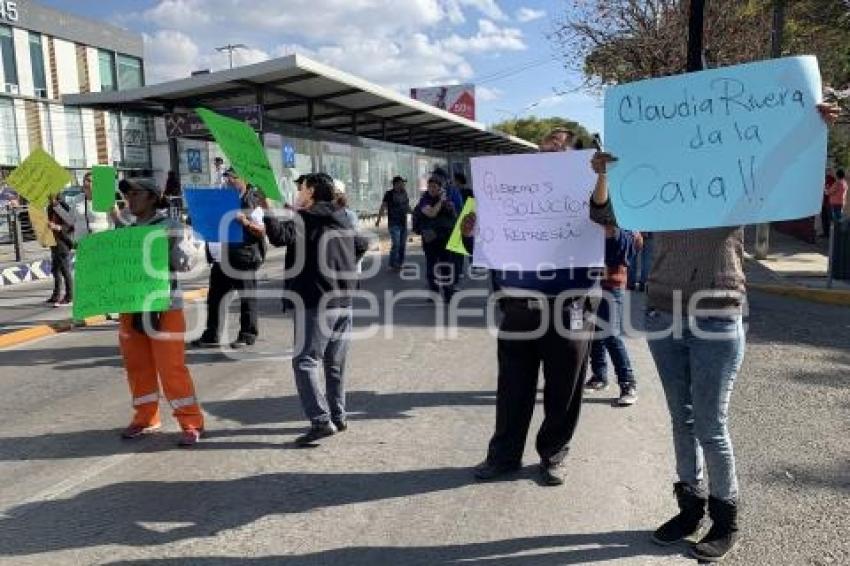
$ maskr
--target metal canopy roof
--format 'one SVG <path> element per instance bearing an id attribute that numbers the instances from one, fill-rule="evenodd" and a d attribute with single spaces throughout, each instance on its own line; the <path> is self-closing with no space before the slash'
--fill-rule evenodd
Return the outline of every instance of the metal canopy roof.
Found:
<path id="1" fill-rule="evenodd" d="M 201 106 L 217 108 L 259 104 L 263 106 L 266 118 L 312 128 L 446 151 L 517 153 L 536 151 L 537 146 L 521 139 L 488 129 L 483 124 L 466 119 L 417 101 L 359 78 L 295 54 L 289 56 L 246 66 L 128 90 L 62 96 L 62 102 L 67 105 L 107 110 L 141 111 L 159 115 L 169 112 L 192 109 Z"/>

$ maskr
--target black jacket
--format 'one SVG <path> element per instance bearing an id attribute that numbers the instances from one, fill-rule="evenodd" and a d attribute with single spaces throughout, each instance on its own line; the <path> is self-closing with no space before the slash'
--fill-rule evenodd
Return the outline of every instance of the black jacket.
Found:
<path id="1" fill-rule="evenodd" d="M 358 288 L 357 262 L 368 250 L 368 240 L 356 235 L 344 211 L 329 203 L 316 203 L 311 209 L 297 212 L 300 220 L 280 220 L 267 216 L 264 220 L 267 236 L 271 244 L 277 246 L 292 246 L 299 250 L 295 254 L 304 253 L 303 266 L 288 281 L 286 287 L 302 299 L 306 308 L 316 308 L 326 293 L 336 295 L 326 303 L 328 307 L 343 307 L 351 305 L 351 293 Z M 323 266 L 320 270 L 320 260 Z"/>

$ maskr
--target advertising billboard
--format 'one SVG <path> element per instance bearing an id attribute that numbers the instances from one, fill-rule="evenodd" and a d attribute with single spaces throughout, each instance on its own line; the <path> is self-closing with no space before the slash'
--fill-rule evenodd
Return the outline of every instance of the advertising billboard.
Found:
<path id="1" fill-rule="evenodd" d="M 420 88 L 412 88 L 410 92 L 411 98 L 471 120 L 475 120 L 475 86 L 468 84 Z"/>

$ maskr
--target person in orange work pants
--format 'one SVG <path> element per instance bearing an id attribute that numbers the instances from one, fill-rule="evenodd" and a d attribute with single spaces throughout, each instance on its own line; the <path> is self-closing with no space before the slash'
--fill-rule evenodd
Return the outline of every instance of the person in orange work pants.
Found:
<path id="1" fill-rule="evenodd" d="M 163 338 L 151 337 L 139 332 L 133 328 L 133 314 L 120 314 L 119 340 L 124 360 L 135 413 L 130 428 L 141 428 L 143 434 L 160 428 L 161 423 L 159 411 L 160 381 L 166 398 L 174 410 L 174 416 L 184 431 L 203 430 L 204 425 L 202 412 L 196 399 L 192 380 L 185 362 L 185 347 L 182 336 L 185 331 L 185 321 L 182 310 L 174 310 L 161 313 L 159 330 L 163 334 Z"/>
<path id="2" fill-rule="evenodd" d="M 204 433 L 204 418 L 197 400 L 192 379 L 185 362 L 185 348 L 184 337 L 186 326 L 178 289 L 173 281 L 170 311 L 149 313 L 125 313 L 120 315 L 119 341 L 132 397 L 132 405 L 135 412 L 132 422 L 122 433 L 124 439 L 134 439 L 162 428 L 159 410 L 160 384 L 182 430 L 179 445 L 187 448 L 196 444 Z M 171 229 L 169 215 L 156 211 L 156 204 L 162 195 L 162 190 L 154 183 L 139 179 L 123 180 L 119 186 L 127 199 L 130 211 L 135 217 L 134 226 L 160 225 Z M 183 270 L 184 259 L 181 254 L 179 242 L 171 235 L 180 230 L 169 230 L 171 253 L 170 270 Z"/>

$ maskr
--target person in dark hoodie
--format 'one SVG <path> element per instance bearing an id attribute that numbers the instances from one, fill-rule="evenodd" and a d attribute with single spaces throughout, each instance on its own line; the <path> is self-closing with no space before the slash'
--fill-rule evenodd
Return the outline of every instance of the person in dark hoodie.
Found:
<path id="1" fill-rule="evenodd" d="M 367 251 L 368 241 L 354 233 L 344 209 L 336 207 L 333 179 L 324 173 L 308 175 L 299 189 L 295 201 L 295 218 L 281 220 L 267 215 L 264 220 L 267 235 L 272 245 L 298 247 L 296 254 L 303 254 L 303 266 L 289 279 L 288 288 L 301 300 L 295 300 L 295 354 L 292 361 L 297 388 L 303 409 L 311 424 L 311 428 L 294 442 L 302 447 L 347 429 L 345 402 L 345 372 L 352 318 L 352 296 L 358 285 L 357 262 Z M 323 395 L 319 383 L 319 363 L 324 365 L 325 390 Z"/>

